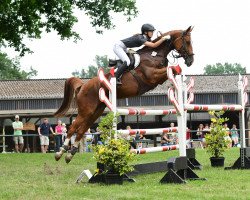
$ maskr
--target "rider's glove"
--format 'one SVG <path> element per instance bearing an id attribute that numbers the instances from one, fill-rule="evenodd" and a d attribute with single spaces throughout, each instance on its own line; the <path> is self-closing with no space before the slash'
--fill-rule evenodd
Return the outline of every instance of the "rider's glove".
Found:
<path id="1" fill-rule="evenodd" d="M 169 40 L 171 38 L 170 35 L 167 35 L 162 37 L 164 40 Z"/>

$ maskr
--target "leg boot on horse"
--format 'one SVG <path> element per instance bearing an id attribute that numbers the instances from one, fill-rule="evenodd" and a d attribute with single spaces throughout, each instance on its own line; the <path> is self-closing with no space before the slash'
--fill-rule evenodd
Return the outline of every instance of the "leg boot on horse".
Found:
<path id="1" fill-rule="evenodd" d="M 76 142 L 70 151 L 65 157 L 65 162 L 68 163 L 70 162 L 75 154 L 78 150 L 79 144 L 79 142 L 77 142 L 77 144 Z"/>

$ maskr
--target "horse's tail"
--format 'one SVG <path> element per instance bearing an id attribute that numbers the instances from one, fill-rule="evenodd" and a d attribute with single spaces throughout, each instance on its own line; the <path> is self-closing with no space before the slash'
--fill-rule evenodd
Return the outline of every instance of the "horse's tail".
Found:
<path id="1" fill-rule="evenodd" d="M 74 97 L 74 94 L 77 94 L 80 90 L 81 86 L 83 85 L 83 81 L 80 79 L 75 77 L 71 77 L 65 81 L 64 92 L 64 98 L 62 103 L 59 109 L 55 112 L 54 116 L 56 117 L 60 117 L 65 116 L 70 107 L 72 101 Z"/>

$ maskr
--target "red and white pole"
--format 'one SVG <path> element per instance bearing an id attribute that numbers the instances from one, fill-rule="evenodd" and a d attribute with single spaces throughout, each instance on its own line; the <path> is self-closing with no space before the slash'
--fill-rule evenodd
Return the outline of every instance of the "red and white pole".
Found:
<path id="1" fill-rule="evenodd" d="M 168 146 L 154 147 L 145 148 L 137 149 L 132 149 L 131 152 L 138 154 L 143 154 L 157 152 L 161 152 L 166 151 L 175 150 L 179 149 L 179 145 L 170 145 L 172 146 Z"/>

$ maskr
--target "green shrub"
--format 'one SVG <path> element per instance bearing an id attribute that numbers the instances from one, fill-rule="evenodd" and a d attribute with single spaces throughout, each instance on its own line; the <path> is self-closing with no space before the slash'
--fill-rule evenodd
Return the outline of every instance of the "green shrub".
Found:
<path id="1" fill-rule="evenodd" d="M 224 151 L 227 149 L 229 142 L 229 141 L 224 138 L 227 136 L 227 131 L 224 129 L 223 124 L 224 122 L 228 121 L 228 118 L 224 118 L 220 116 L 224 114 L 224 111 L 214 112 L 216 111 L 210 111 L 209 114 L 213 117 L 211 118 L 212 126 L 209 133 L 206 134 L 205 137 L 207 147 L 207 151 L 211 154 L 212 157 L 216 157 L 217 158 L 221 156 L 223 156 Z"/>
<path id="2" fill-rule="evenodd" d="M 92 147 L 94 152 L 94 157 L 98 163 L 104 164 L 106 169 L 110 169 L 120 174 L 121 175 L 125 173 L 129 172 L 133 170 L 133 167 L 129 163 L 134 160 L 135 156 L 135 154 L 130 152 L 130 145 L 126 140 L 122 139 L 118 139 L 114 138 L 115 132 L 113 129 L 113 124 L 114 120 L 117 120 L 118 115 L 114 116 L 114 113 L 110 113 L 104 117 L 99 124 L 98 129 L 99 129 L 101 133 L 101 137 L 104 141 L 106 145 L 97 145 Z M 107 170 L 103 172 L 106 174 Z"/>

